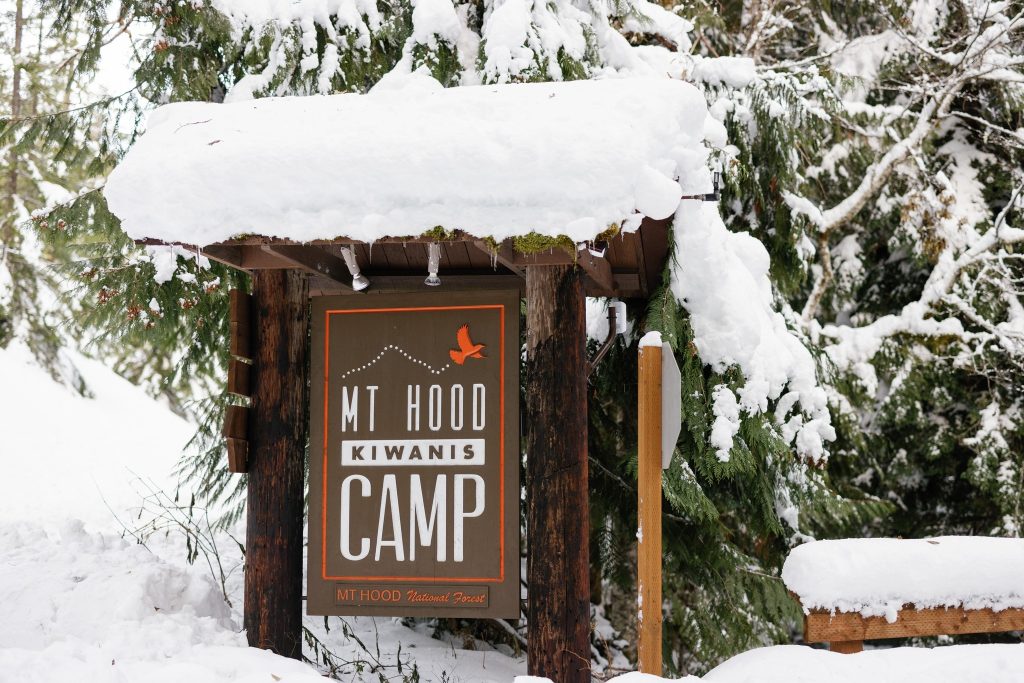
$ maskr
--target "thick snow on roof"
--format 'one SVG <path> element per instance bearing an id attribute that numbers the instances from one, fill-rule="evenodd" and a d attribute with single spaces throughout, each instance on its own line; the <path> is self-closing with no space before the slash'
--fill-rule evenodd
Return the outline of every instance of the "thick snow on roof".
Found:
<path id="1" fill-rule="evenodd" d="M 129 236 L 206 246 L 245 233 L 304 241 L 343 236 L 367 242 L 386 236 L 418 235 L 437 226 L 500 239 L 531 232 L 589 240 L 615 223 L 635 228 L 641 216 L 664 219 L 676 211 L 680 195 L 711 191 L 704 136 L 709 120 L 703 95 L 690 84 L 667 79 L 633 79 L 443 88 L 431 78 L 415 74 L 384 79 L 371 93 L 265 99 L 227 104 L 181 103 L 161 107 L 151 115 L 145 132 L 108 179 L 104 195 Z"/>
<path id="2" fill-rule="evenodd" d="M 781 576 L 788 589 L 799 596 L 805 610 L 820 609 L 843 612 L 859 612 L 866 616 L 885 616 L 890 622 L 895 621 L 897 611 L 907 603 L 919 608 L 950 607 L 1006 609 L 1024 607 L 1024 539 L 965 537 L 939 537 L 918 540 L 886 539 L 854 539 L 817 541 L 794 548 L 785 562 Z"/>

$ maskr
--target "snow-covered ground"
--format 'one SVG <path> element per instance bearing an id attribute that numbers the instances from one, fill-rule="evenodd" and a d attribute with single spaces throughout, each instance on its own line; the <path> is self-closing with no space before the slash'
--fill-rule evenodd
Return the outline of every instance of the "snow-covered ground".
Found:
<path id="1" fill-rule="evenodd" d="M 701 679 L 707 683 L 1012 683 L 1024 680 L 1024 645 L 964 645 L 933 648 L 897 648 L 865 651 L 854 655 L 840 654 L 802 646 L 789 645 L 756 649 L 739 655 L 727 661 Z"/>
<path id="2" fill-rule="evenodd" d="M 140 534 L 139 529 L 162 511 L 151 501 L 142 507 L 143 496 L 161 490 L 174 496 L 173 468 L 192 427 L 95 360 L 74 358 L 94 396 L 86 399 L 58 384 L 31 362 L 29 353 L 16 342 L 0 354 L 0 555 L 0 683 L 91 681 L 117 683 L 297 682 L 322 680 L 323 670 L 248 647 L 240 627 L 242 577 L 240 552 L 229 534 L 223 532 L 206 539 L 217 543 L 217 555 L 201 553 L 194 564 L 187 564 L 184 536 L 180 531 Z M 1024 644 L 923 649 L 903 648 L 842 655 L 800 646 L 761 648 L 731 659 L 701 679 L 710 683 L 1010 683 L 1024 680 Z M 332 619 L 329 633 L 319 619 L 308 619 L 306 625 L 332 653 L 345 681 L 449 681 L 510 683 L 525 672 L 524 657 L 477 642 L 441 640 L 390 619 Z M 657 683 L 665 679 L 634 673 L 615 678 L 616 683 Z"/>

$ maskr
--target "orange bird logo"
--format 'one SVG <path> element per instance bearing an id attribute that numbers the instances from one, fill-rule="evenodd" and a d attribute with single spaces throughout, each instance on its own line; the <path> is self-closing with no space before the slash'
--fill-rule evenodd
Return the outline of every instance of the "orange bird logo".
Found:
<path id="1" fill-rule="evenodd" d="M 469 325 L 465 324 L 458 329 L 457 336 L 458 349 L 452 348 L 449 352 L 451 359 L 457 364 L 462 366 L 465 362 L 466 358 L 486 358 L 481 352 L 486 346 L 482 344 L 477 344 L 473 342 L 470 336 Z"/>

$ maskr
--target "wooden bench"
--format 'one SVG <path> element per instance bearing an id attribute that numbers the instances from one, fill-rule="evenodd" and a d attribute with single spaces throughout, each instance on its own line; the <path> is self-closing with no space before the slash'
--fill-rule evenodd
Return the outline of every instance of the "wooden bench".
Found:
<path id="1" fill-rule="evenodd" d="M 883 617 L 865 617 L 858 613 L 840 612 L 833 614 L 824 610 L 814 610 L 804 616 L 804 640 L 808 643 L 828 643 L 830 650 L 842 653 L 856 653 L 863 650 L 863 640 L 869 640 L 925 636 L 1007 632 L 1012 631 L 1024 631 L 1024 609 L 1005 609 L 997 612 L 990 609 L 967 610 L 962 608 L 934 608 L 917 610 L 910 604 L 897 612 L 896 622 L 890 623 Z"/>
<path id="2" fill-rule="evenodd" d="M 791 594 L 804 607 L 804 640 L 808 643 L 828 643 L 830 650 L 842 653 L 862 652 L 864 640 L 1024 631 L 1024 540 L 971 537 L 949 537 L 921 540 L 883 539 L 855 539 L 813 542 L 793 549 L 783 569 L 783 578 Z M 876 614 L 886 611 L 886 616 L 864 616 L 861 611 Z M 944 605 L 981 605 L 978 609 Z M 1003 605 L 1012 605 L 1003 609 L 991 609 Z"/>

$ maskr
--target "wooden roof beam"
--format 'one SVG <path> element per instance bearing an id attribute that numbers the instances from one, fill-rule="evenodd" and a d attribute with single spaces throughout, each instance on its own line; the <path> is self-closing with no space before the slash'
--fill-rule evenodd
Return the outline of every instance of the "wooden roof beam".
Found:
<path id="1" fill-rule="evenodd" d="M 340 258 L 318 247 L 280 244 L 262 244 L 260 250 L 272 254 L 311 274 L 321 276 L 352 290 L 352 277 L 344 261 Z"/>
<path id="2" fill-rule="evenodd" d="M 516 275 L 473 274 L 446 275 L 442 272 L 441 277 L 442 284 L 438 287 L 429 287 L 424 284 L 424 275 L 404 275 L 366 274 L 371 284 L 365 294 L 370 295 L 380 293 L 430 291 L 434 292 L 497 289 L 515 289 L 524 290 L 525 282 Z M 310 281 L 309 292 L 311 296 L 343 294 L 354 294 L 352 289 L 322 276 L 313 276 Z"/>
<path id="3" fill-rule="evenodd" d="M 447 274 L 447 283 L 459 282 L 459 289 L 474 281 L 468 278 L 485 276 L 518 279 L 520 288 L 525 280 L 526 266 L 568 264 L 576 262 L 586 271 L 585 285 L 588 296 L 616 296 L 626 298 L 645 296 L 648 289 L 647 274 L 644 269 L 646 252 L 638 236 L 628 235 L 640 263 L 616 270 L 614 262 L 582 251 L 574 255 L 558 247 L 528 255 L 516 252 L 510 239 L 502 243 L 496 252 L 483 240 L 458 238 L 443 241 L 450 245 L 461 243 L 486 255 L 492 265 L 499 264 L 510 273 L 507 277 L 490 269 L 486 273 L 478 268 L 461 269 Z M 345 240 L 325 240 L 304 244 L 264 238 L 246 238 L 202 247 L 189 244 L 172 244 L 150 239 L 136 241 L 144 245 L 179 246 L 235 268 L 248 271 L 297 268 L 309 273 L 322 282 L 329 282 L 327 289 L 334 293 L 351 292 L 351 277 L 342 259 L 325 248 L 329 245 L 362 244 Z M 370 265 L 364 268 L 364 274 L 376 283 L 394 291 L 417 291 L 419 275 L 411 275 L 408 270 Z M 418 243 L 435 241 L 430 239 L 407 240 Z M 491 285 L 498 286 L 498 280 L 492 280 Z"/>
<path id="4" fill-rule="evenodd" d="M 503 266 L 520 278 L 525 279 L 526 275 L 526 270 L 525 266 L 515 263 L 514 254 L 513 250 L 504 245 L 499 246 L 498 250 L 493 250 L 488 243 L 482 240 L 474 240 L 471 244 L 477 249 L 485 254 L 495 262 Z"/>
<path id="5" fill-rule="evenodd" d="M 577 252 L 577 262 L 583 269 L 589 279 L 593 282 L 593 286 L 587 286 L 587 293 L 592 295 L 612 297 L 618 296 L 618 290 L 616 279 L 611 270 L 611 266 L 606 258 L 593 254 L 589 248 L 584 247 Z"/>

